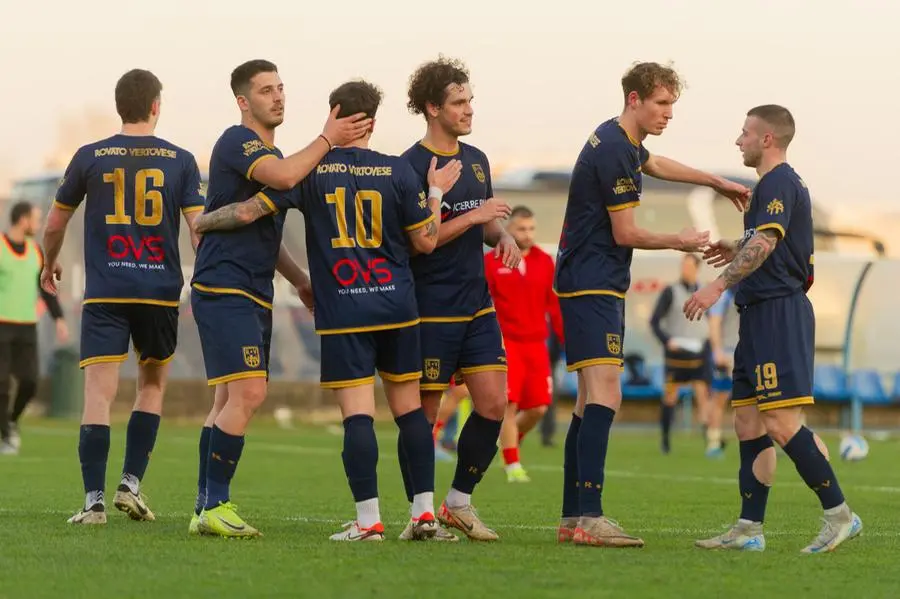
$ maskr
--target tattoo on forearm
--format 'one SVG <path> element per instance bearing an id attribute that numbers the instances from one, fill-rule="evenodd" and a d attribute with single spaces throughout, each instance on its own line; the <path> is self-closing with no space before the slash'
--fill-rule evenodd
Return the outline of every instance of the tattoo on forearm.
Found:
<path id="1" fill-rule="evenodd" d="M 720 276 L 729 288 L 733 286 L 748 276 L 760 267 L 775 248 L 777 243 L 777 236 L 773 231 L 765 230 L 755 235 L 743 245 L 734 259 L 726 268 Z"/>
<path id="2" fill-rule="evenodd" d="M 430 238 L 436 237 L 438 234 L 438 226 L 436 220 L 433 220 L 426 224 L 424 228 L 425 237 Z"/>
<path id="3" fill-rule="evenodd" d="M 197 218 L 197 231 L 201 233 L 212 230 L 227 230 L 236 228 L 254 221 L 273 212 L 265 201 L 257 195 L 248 200 L 227 205 L 207 214 L 202 215 Z"/>

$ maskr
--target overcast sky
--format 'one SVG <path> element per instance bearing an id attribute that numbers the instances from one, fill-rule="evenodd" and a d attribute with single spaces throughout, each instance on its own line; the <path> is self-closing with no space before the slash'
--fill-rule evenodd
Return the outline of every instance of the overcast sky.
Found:
<path id="1" fill-rule="evenodd" d="M 117 129 L 112 92 L 117 77 L 132 67 L 152 69 L 164 83 L 163 112 L 158 134 L 195 152 L 204 169 L 210 148 L 222 130 L 239 118 L 228 84 L 231 68 L 250 58 L 267 58 L 277 63 L 286 86 L 288 112 L 275 140 L 285 152 L 295 151 L 318 133 L 326 115 L 328 91 L 348 78 L 365 77 L 386 91 L 373 146 L 385 152 L 401 152 L 423 134 L 423 122 L 405 110 L 406 79 L 419 63 L 443 53 L 464 59 L 470 68 L 476 98 L 474 132 L 468 140 L 486 151 L 496 170 L 522 165 L 568 166 L 595 125 L 621 110 L 620 76 L 634 60 L 673 61 L 689 85 L 675 109 L 675 118 L 664 136 L 647 140 L 649 150 L 704 168 L 747 174 L 734 143 L 747 109 L 761 103 L 781 103 L 793 111 L 799 128 L 789 157 L 819 200 L 840 211 L 888 205 L 898 200 L 897 187 L 885 184 L 896 171 L 900 133 L 897 103 L 900 96 L 900 3 L 890 0 L 818 1 L 644 0 L 613 7 L 606 2 L 565 0 L 537 3 L 463 0 L 433 3 L 392 0 L 361 2 L 158 0 L 152 2 L 85 0 L 77 2 L 20 2 L 0 20 L 0 50 L 4 66 L 0 84 L 5 109 L 0 160 L 0 190 L 11 177 L 37 173 L 50 160 L 65 160 L 79 144 Z"/>

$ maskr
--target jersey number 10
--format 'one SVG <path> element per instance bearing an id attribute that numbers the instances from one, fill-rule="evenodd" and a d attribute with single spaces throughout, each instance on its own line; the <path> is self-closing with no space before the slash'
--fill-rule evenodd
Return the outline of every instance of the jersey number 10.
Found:
<path id="1" fill-rule="evenodd" d="M 357 191 L 354 198 L 355 212 L 355 236 L 351 237 L 348 230 L 347 215 L 346 188 L 338 187 L 334 192 L 325 196 L 327 204 L 335 204 L 335 212 L 338 237 L 332 238 L 331 243 L 332 248 L 350 248 L 354 247 L 369 248 L 376 248 L 382 246 L 383 232 L 382 197 L 380 192 L 373 190 L 361 190 Z M 364 203 L 369 203 L 370 207 L 371 224 L 370 231 L 366 231 L 364 215 Z"/>
<path id="2" fill-rule="evenodd" d="M 159 169 L 141 169 L 135 174 L 134 185 L 134 221 L 140 226 L 156 226 L 161 223 L 163 215 L 163 198 L 160 189 L 148 189 L 148 181 L 153 188 L 162 188 L 164 184 L 164 172 Z M 112 183 L 114 191 L 114 214 L 106 214 L 106 225 L 128 225 L 132 224 L 132 218 L 126 213 L 125 204 L 125 168 L 117 168 L 111 173 L 103 173 L 103 183 Z"/>

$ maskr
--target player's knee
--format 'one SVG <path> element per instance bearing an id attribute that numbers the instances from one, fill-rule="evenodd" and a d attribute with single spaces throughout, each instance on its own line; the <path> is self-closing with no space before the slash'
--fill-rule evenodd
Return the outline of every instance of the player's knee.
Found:
<path id="1" fill-rule="evenodd" d="M 119 363 L 99 363 L 89 365 L 85 367 L 85 404 L 100 403 L 110 404 L 114 399 L 116 395 L 118 387 L 118 377 Z"/>
<path id="2" fill-rule="evenodd" d="M 265 399 L 266 395 L 267 387 L 265 379 L 259 378 L 254 379 L 248 379 L 229 384 L 229 388 L 228 395 L 229 401 L 237 401 L 247 419 L 251 418 L 257 409 L 261 406 Z M 232 384 L 237 388 L 230 388 Z"/>
<path id="3" fill-rule="evenodd" d="M 801 428 L 800 419 L 800 408 L 787 408 L 766 411 L 762 413 L 762 417 L 766 430 L 771 438 L 780 446 L 784 447 L 797 432 Z"/>
<path id="4" fill-rule="evenodd" d="M 755 405 L 735 408 L 733 411 L 734 423 L 734 429 L 739 440 L 749 440 L 758 438 L 767 433 L 766 428 Z"/>
<path id="5" fill-rule="evenodd" d="M 529 413 L 534 415 L 535 418 L 540 419 L 545 415 L 548 410 L 548 406 L 542 405 L 529 410 Z"/>

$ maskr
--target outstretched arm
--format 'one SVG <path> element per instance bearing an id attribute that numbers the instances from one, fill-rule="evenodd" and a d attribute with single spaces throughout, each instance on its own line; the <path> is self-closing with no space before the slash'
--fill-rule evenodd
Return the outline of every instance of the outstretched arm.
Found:
<path id="1" fill-rule="evenodd" d="M 657 178 L 675 182 L 687 183 L 709 187 L 714 189 L 719 193 L 729 198 L 739 210 L 743 211 L 750 196 L 751 191 L 746 187 L 723 178 L 685 165 L 667 157 L 655 155 L 651 155 L 642 166 L 643 172 Z"/>
<path id="2" fill-rule="evenodd" d="M 247 225 L 263 217 L 277 212 L 275 205 L 268 197 L 261 193 L 258 193 L 249 199 L 242 202 L 238 202 L 221 207 L 211 212 L 199 215 L 194 220 L 195 232 L 202 233 L 217 230 L 230 230 Z"/>

